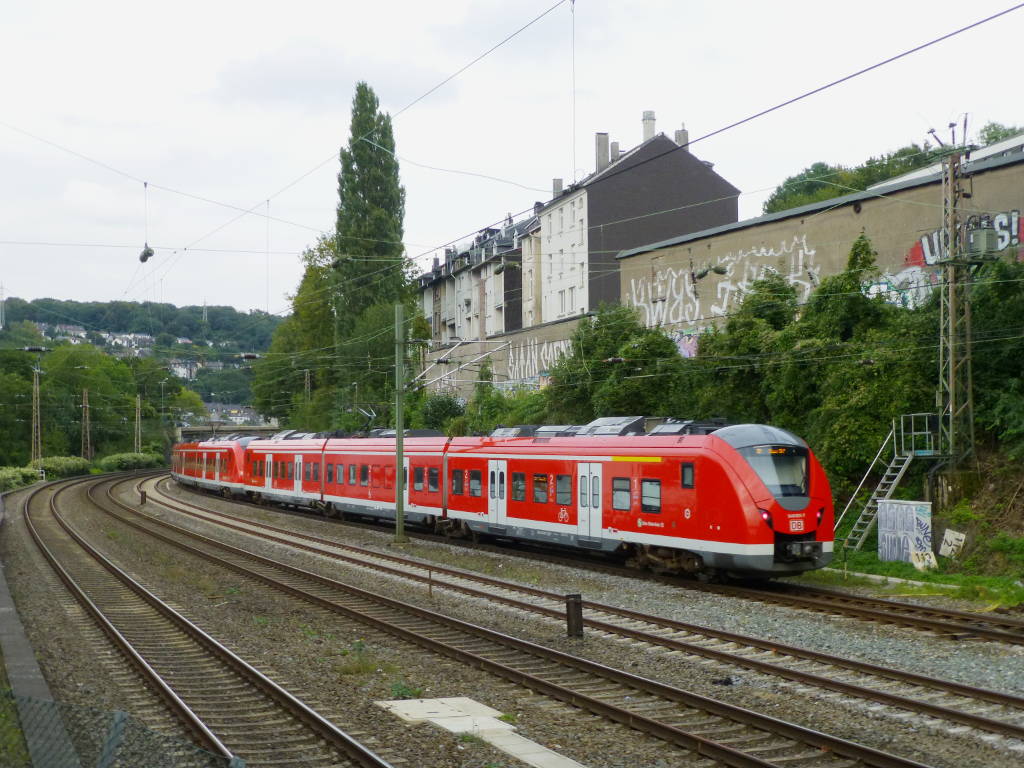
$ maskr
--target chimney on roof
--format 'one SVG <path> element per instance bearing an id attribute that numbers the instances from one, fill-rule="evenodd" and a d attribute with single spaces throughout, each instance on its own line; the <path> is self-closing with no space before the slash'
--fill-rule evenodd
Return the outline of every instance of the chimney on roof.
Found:
<path id="1" fill-rule="evenodd" d="M 655 115 L 654 111 L 648 110 L 643 112 L 643 117 L 642 121 L 643 127 L 643 141 L 646 141 L 654 137 L 655 133 Z"/>
<path id="2" fill-rule="evenodd" d="M 557 198 L 562 194 L 563 188 L 563 178 L 554 178 L 552 186 L 553 192 L 553 198 Z"/>
<path id="3" fill-rule="evenodd" d="M 614 163 L 619 159 L 620 153 L 619 146 L 619 142 L 615 141 L 610 143 L 610 163 Z"/>
<path id="4" fill-rule="evenodd" d="M 689 142 L 688 133 L 687 129 L 685 127 L 685 123 L 682 123 L 680 130 L 675 131 L 675 142 L 681 147 L 686 148 L 686 151 L 689 151 L 687 146 Z"/>
<path id="5" fill-rule="evenodd" d="M 595 134 L 596 172 L 600 172 L 609 166 L 609 137 L 607 132 L 598 132 Z"/>

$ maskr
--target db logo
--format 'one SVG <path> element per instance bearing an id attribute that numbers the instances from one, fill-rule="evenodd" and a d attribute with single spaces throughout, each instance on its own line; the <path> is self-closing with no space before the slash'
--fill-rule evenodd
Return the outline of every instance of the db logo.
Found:
<path id="1" fill-rule="evenodd" d="M 804 531 L 804 521 L 801 519 L 794 519 L 790 520 L 790 524 L 791 532 Z"/>
<path id="2" fill-rule="evenodd" d="M 691 510 L 687 507 L 684 511 L 684 518 L 686 519 L 690 519 L 692 514 Z"/>
<path id="3" fill-rule="evenodd" d="M 559 522 L 563 523 L 567 523 L 569 520 L 569 512 L 564 508 L 559 509 L 557 517 Z"/>

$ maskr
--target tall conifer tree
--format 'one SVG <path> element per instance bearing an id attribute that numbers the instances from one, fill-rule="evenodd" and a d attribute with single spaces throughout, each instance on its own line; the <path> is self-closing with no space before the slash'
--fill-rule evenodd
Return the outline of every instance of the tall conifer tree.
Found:
<path id="1" fill-rule="evenodd" d="M 364 82 L 359 82 L 353 99 L 349 143 L 340 151 L 339 196 L 336 227 L 337 258 L 333 269 L 335 312 L 335 340 L 341 393 L 346 392 L 346 384 L 358 383 L 361 368 L 366 366 L 366 360 L 356 360 L 353 355 L 367 354 L 352 336 L 355 330 L 365 331 L 369 318 L 387 316 L 372 309 L 379 305 L 391 305 L 408 299 L 411 285 L 402 242 L 406 192 L 400 183 L 391 118 L 379 111 L 379 102 L 373 90 Z"/>

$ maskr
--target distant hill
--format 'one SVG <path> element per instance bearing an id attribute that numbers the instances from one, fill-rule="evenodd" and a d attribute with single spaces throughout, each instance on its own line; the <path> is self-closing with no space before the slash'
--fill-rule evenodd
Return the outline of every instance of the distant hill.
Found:
<path id="1" fill-rule="evenodd" d="M 12 296 L 6 300 L 6 321 L 8 325 L 22 321 L 28 321 L 81 327 L 86 333 L 97 334 L 101 332 L 146 334 L 158 339 L 164 334 L 196 343 L 213 342 L 219 346 L 226 345 L 239 350 L 259 352 L 268 348 L 275 328 L 282 319 L 258 310 L 242 313 L 229 306 L 193 306 L 179 307 L 166 303 L 117 301 L 109 302 L 89 302 L 67 301 L 47 298 L 28 301 Z"/>

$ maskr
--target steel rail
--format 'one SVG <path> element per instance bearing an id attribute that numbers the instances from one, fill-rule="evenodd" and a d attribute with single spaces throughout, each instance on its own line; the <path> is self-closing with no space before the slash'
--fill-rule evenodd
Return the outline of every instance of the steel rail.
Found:
<path id="1" fill-rule="evenodd" d="M 732 585 L 712 584 L 674 577 L 659 576 L 632 569 L 603 564 L 587 559 L 536 551 L 525 553 L 520 550 L 515 555 L 575 567 L 583 566 L 615 575 L 624 575 L 634 578 L 648 578 L 674 587 L 776 603 L 817 612 L 831 612 L 867 621 L 893 624 L 930 632 L 945 637 L 958 640 L 975 638 L 1015 645 L 1024 645 L 1024 622 L 1001 617 L 997 618 L 960 611 L 932 609 L 906 603 L 843 594 L 844 602 L 827 602 L 825 598 L 786 596 L 776 592 Z M 449 544 L 456 544 L 451 539 L 434 535 L 407 531 L 407 535 L 426 540 L 442 540 Z M 462 546 L 496 551 L 508 555 L 508 550 L 487 545 L 459 542 Z M 246 500 L 232 499 L 231 502 L 262 509 L 267 507 Z M 993 629 L 980 624 L 987 624 L 1008 629 Z M 856 602 L 872 607 L 857 607 Z M 928 614 L 929 618 L 914 614 Z M 814 588 L 799 587 L 810 591 Z"/>
<path id="2" fill-rule="evenodd" d="M 55 518 L 64 530 L 93 558 L 124 585 L 177 627 L 255 686 L 298 720 L 302 722 L 321 738 L 341 750 L 346 756 L 365 768 L 393 768 L 390 764 L 328 721 L 315 711 L 165 603 L 122 570 L 89 543 L 53 508 Z M 83 482 L 93 480 L 88 491 L 89 498 L 97 486 L 110 482 L 110 478 L 89 478 Z"/>
<path id="3" fill-rule="evenodd" d="M 140 673 L 154 688 L 174 715 L 180 719 L 188 730 L 203 748 L 230 761 L 235 756 L 216 736 L 137 651 L 78 584 L 67 570 L 61 565 L 56 556 L 44 542 L 32 519 L 30 506 L 35 497 L 48 488 L 42 487 L 34 490 L 25 498 L 22 508 L 24 520 L 31 536 L 38 548 L 67 589 L 113 643 L 130 661 Z M 58 495 L 71 487 L 88 482 L 94 478 L 83 478 L 67 483 L 53 493 L 49 501 L 50 512 L 56 515 L 56 500 Z"/>
<path id="4" fill-rule="evenodd" d="M 146 522 L 243 559 L 249 560 L 341 593 L 482 639 L 603 678 L 653 696 L 694 708 L 828 752 L 882 768 L 921 768 L 919 763 L 739 707 L 530 642 L 355 587 L 176 526 L 165 520 L 144 516 Z M 451 640 L 438 640 L 388 620 L 359 611 L 154 530 L 140 523 L 136 511 L 110 495 L 116 505 L 131 514 L 131 518 L 115 517 L 165 542 L 315 604 L 459 661 L 488 671 L 537 691 L 659 737 L 667 741 L 735 766 L 755 766 L 774 765 L 727 746 L 571 689 L 455 646 Z"/>
<path id="5" fill-rule="evenodd" d="M 367 549 L 236 517 L 214 510 L 207 510 L 187 502 L 158 502 L 163 506 L 200 519 L 210 519 L 177 506 L 181 504 L 207 514 L 241 523 L 237 524 L 217 520 L 216 524 L 324 556 L 379 570 L 401 578 L 452 590 L 478 598 L 498 602 L 555 619 L 564 619 L 565 612 L 465 586 L 439 581 L 398 568 L 369 563 L 365 560 L 290 540 L 296 538 L 361 554 L 370 557 L 557 602 L 564 601 L 564 595 L 536 588 L 511 583 L 490 577 Z M 584 625 L 595 629 L 796 681 L 893 706 L 1014 738 L 1024 739 L 1024 727 L 975 714 L 790 668 L 621 625 L 584 617 Z M 998 705 L 1024 709 L 1024 698 L 994 691 L 830 655 L 820 652 L 655 616 L 592 601 L 583 601 L 583 607 L 593 611 L 610 614 L 672 630 L 698 634 L 779 654 L 820 663 Z M 246 525 L 266 529 L 288 538 L 262 534 Z"/>

